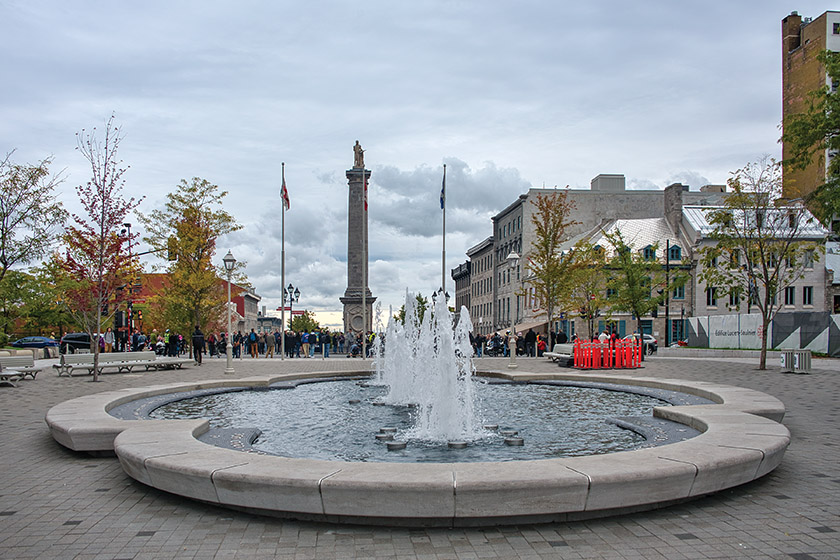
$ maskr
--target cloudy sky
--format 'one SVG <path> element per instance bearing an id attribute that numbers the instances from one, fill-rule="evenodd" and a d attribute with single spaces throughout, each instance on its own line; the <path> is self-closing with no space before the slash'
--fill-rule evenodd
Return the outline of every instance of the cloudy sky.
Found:
<path id="1" fill-rule="evenodd" d="M 778 126 L 781 116 L 781 19 L 793 10 L 813 18 L 832 6 L 814 1 L 596 2 L 499 1 L 231 2 L 0 1 L 0 36 L 5 47 L 0 105 L 0 152 L 14 151 L 18 164 L 54 156 L 54 171 L 65 170 L 61 197 L 70 209 L 78 208 L 74 188 L 90 176 L 75 146 L 75 132 L 102 125 L 113 112 L 125 135 L 120 154 L 130 168 L 126 176 L 128 194 L 146 195 L 141 212 L 159 207 L 181 179 L 200 176 L 229 191 L 228 208 L 244 229 L 220 241 L 218 261 L 228 249 L 247 264 L 248 276 L 269 309 L 280 304 L 280 170 L 284 161 L 292 208 L 286 215 L 286 280 L 301 288 L 300 306 L 317 311 L 325 323 L 339 324 L 340 297 L 346 286 L 347 185 L 344 172 L 353 165 L 352 144 L 359 139 L 372 174 L 370 197 L 370 286 L 385 308 L 401 305 L 405 289 L 428 294 L 440 284 L 441 213 L 438 201 L 443 163 L 447 164 L 447 271 L 465 260 L 465 250 L 491 234 L 490 217 L 532 186 L 586 188 L 598 173 L 624 173 L 630 188 L 659 188 L 678 180 L 696 189 L 705 183 L 723 183 L 733 170 L 766 154 L 779 157 Z"/>

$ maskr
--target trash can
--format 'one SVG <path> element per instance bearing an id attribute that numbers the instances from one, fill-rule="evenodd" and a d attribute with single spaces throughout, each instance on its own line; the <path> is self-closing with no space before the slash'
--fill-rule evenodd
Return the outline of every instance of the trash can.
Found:
<path id="1" fill-rule="evenodd" d="M 808 373 L 811 369 L 811 350 L 785 350 L 781 352 L 781 367 L 783 372 Z"/>

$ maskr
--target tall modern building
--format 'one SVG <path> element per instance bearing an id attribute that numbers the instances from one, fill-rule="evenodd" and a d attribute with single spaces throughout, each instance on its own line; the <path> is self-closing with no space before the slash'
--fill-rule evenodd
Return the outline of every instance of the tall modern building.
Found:
<path id="1" fill-rule="evenodd" d="M 817 58 L 819 53 L 825 50 L 840 51 L 840 12 L 828 11 L 814 19 L 800 16 L 797 12 L 793 12 L 782 20 L 782 75 L 783 123 L 792 115 L 804 112 L 808 107 L 808 93 L 826 85 L 837 88 L 839 84 L 829 83 L 825 68 Z M 828 158 L 832 154 L 821 154 L 815 158 L 807 168 L 800 170 L 784 168 L 783 183 L 784 195 L 788 198 L 802 198 L 824 183 Z M 787 159 L 789 154 L 783 143 L 783 159 Z"/>

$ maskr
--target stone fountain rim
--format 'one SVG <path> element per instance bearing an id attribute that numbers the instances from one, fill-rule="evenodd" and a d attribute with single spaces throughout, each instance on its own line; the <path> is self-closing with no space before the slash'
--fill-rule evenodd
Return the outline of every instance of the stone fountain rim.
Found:
<path id="1" fill-rule="evenodd" d="M 265 387 L 285 380 L 327 377 L 356 377 L 370 372 L 316 372 L 175 383 L 105 392 L 69 400 L 50 409 L 45 418 L 54 439 L 71 450 L 93 452 L 115 452 L 128 476 L 150 486 L 201 501 L 254 512 L 303 519 L 397 525 L 482 525 L 579 519 L 654 508 L 730 488 L 764 476 L 778 466 L 790 441 L 790 432 L 780 423 L 786 411 L 782 402 L 770 395 L 749 389 L 699 381 L 637 377 L 612 373 L 571 373 L 483 372 L 479 374 L 516 381 L 561 380 L 609 383 L 665 389 L 704 397 L 718 404 L 654 408 L 654 415 L 691 426 L 703 433 L 689 440 L 659 447 L 592 456 L 495 463 L 352 463 L 258 455 L 214 447 L 195 439 L 209 428 L 207 420 L 120 420 L 107 414 L 111 408 L 137 399 L 173 392 L 229 387 Z"/>

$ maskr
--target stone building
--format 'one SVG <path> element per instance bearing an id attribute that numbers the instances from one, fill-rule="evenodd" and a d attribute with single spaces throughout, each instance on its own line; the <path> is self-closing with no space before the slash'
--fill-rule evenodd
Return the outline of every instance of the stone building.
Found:
<path id="1" fill-rule="evenodd" d="M 550 195 L 561 189 L 540 189 L 532 188 L 492 218 L 493 235 L 466 252 L 471 264 L 470 311 L 478 331 L 484 334 L 513 327 L 520 331 L 531 328 L 545 332 L 548 328 L 546 316 L 525 277 L 526 268 L 526 256 L 535 239 L 535 228 L 532 219 L 536 211 L 535 201 L 539 195 Z M 686 185 L 674 184 L 664 190 L 627 190 L 624 174 L 600 174 L 591 181 L 590 189 L 565 189 L 567 199 L 575 206 L 571 216 L 577 223 L 568 229 L 567 235 L 571 238 L 585 234 L 617 220 L 666 218 L 674 231 L 678 232 L 682 205 L 719 205 L 726 189 L 723 185 L 707 185 L 696 191 L 690 191 Z M 558 319 L 553 328 L 573 328 L 569 319 Z M 521 257 L 516 264 L 510 258 L 512 252 Z"/>
<path id="2" fill-rule="evenodd" d="M 470 314 L 476 333 L 483 334 L 492 333 L 494 329 L 493 314 L 495 257 L 493 249 L 493 236 L 491 236 L 467 250 L 467 255 L 470 265 L 469 290 L 470 294 L 469 303 Z"/>

